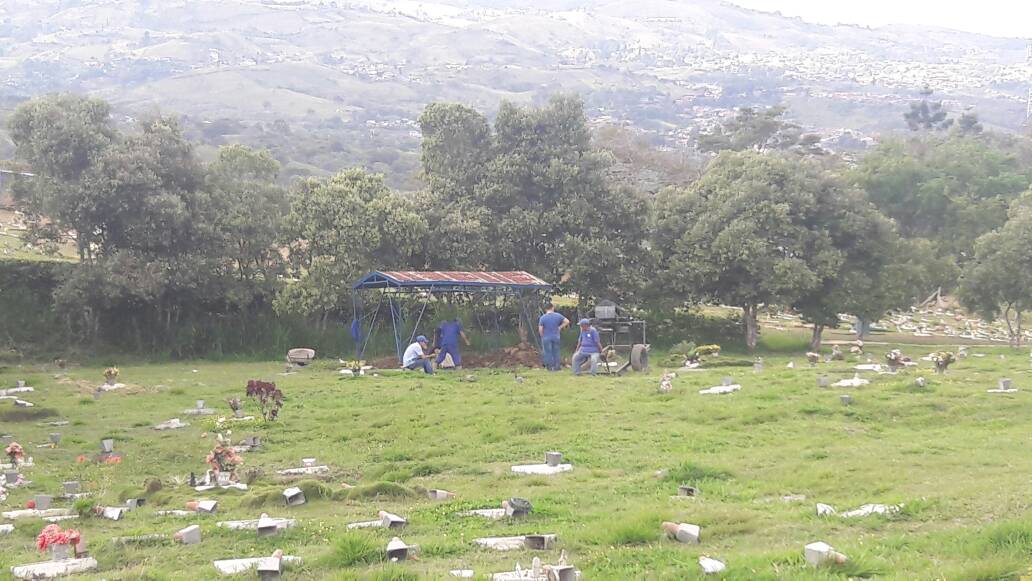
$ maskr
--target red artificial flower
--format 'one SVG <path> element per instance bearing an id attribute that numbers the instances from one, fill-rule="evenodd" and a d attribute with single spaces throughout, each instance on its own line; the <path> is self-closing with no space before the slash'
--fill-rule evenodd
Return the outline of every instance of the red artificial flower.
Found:
<path id="1" fill-rule="evenodd" d="M 79 455 L 75 460 L 79 463 L 84 463 L 88 461 L 88 460 L 87 456 L 83 455 Z"/>
<path id="2" fill-rule="evenodd" d="M 36 508 L 36 504 L 34 500 L 30 500 L 26 502 L 26 508 L 29 509 L 34 509 Z"/>
<path id="3" fill-rule="evenodd" d="M 122 460 L 121 461 L 121 457 L 117 456 L 111 456 L 105 460 L 105 464 L 113 465 L 114 464 L 120 464 Z"/>

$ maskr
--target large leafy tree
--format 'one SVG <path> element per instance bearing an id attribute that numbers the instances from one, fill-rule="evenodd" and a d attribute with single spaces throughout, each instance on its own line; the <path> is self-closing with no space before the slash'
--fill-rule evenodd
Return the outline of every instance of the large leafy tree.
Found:
<path id="1" fill-rule="evenodd" d="M 1023 312 L 1032 308 L 1032 255 L 1028 252 L 1032 245 L 1032 209 L 1025 200 L 1013 204 L 1008 221 L 1000 228 L 981 236 L 975 244 L 974 260 L 966 266 L 959 291 L 959 296 L 963 305 L 987 320 L 992 321 L 1002 317 L 1006 321 L 1013 345 L 1020 346 L 1022 342 Z"/>
<path id="2" fill-rule="evenodd" d="M 66 233 L 73 232 L 81 260 L 91 260 L 95 229 L 95 210 L 82 195 L 83 179 L 109 148 L 118 142 L 120 136 L 111 122 L 109 105 L 102 100 L 70 95 L 49 95 L 21 104 L 9 119 L 8 128 L 19 158 L 25 161 L 37 176 L 32 180 L 18 182 L 15 195 L 23 201 L 33 227 L 34 238 L 57 241 Z"/>
<path id="3" fill-rule="evenodd" d="M 760 306 L 775 304 L 790 305 L 802 300 L 840 272 L 854 237 L 885 226 L 875 218 L 851 231 L 837 232 L 849 217 L 850 203 L 854 195 L 837 179 L 814 162 L 802 158 L 752 152 L 725 152 L 716 158 L 700 181 L 688 189 L 668 189 L 661 193 L 656 203 L 655 247 L 662 261 L 661 283 L 667 293 L 687 299 L 713 301 L 742 308 L 746 345 L 754 349 L 758 336 L 757 314 Z M 859 200 L 852 203 L 854 213 L 866 214 L 870 211 Z"/>
<path id="4" fill-rule="evenodd" d="M 910 141 L 892 140 L 885 141 L 865 157 L 851 178 L 881 211 L 897 222 L 901 235 L 910 238 L 925 238 L 940 246 L 943 252 L 957 257 L 960 263 L 969 258 L 974 241 L 983 234 L 1001 226 L 1006 220 L 1008 203 L 1029 188 L 1032 171 L 1015 146 L 995 139 L 955 135 Z"/>
<path id="5" fill-rule="evenodd" d="M 290 262 L 299 279 L 285 286 L 275 302 L 279 311 L 323 316 L 347 310 L 350 304 L 350 283 L 370 269 L 402 269 L 412 267 L 429 233 L 429 227 L 416 201 L 390 190 L 385 184 L 382 177 L 359 170 L 347 170 L 325 180 L 310 179 L 297 183 L 290 195 L 290 211 L 284 223 L 284 234 L 290 249 Z"/>
<path id="6" fill-rule="evenodd" d="M 455 105 L 430 105 L 422 119 L 424 138 L 424 171 L 430 184 L 434 230 L 428 263 L 464 265 L 475 262 L 492 269 L 529 271 L 561 284 L 563 289 L 578 293 L 583 300 L 604 295 L 619 299 L 632 295 L 641 283 L 640 271 L 649 254 L 644 244 L 647 200 L 627 189 L 613 187 L 606 178 L 609 158 L 593 149 L 581 100 L 559 95 L 542 108 L 523 108 L 503 102 L 491 132 L 485 132 L 486 121 L 473 111 Z M 459 222 L 456 216 L 467 216 L 471 219 Z"/>
<path id="7" fill-rule="evenodd" d="M 241 145 L 222 146 L 216 160 L 207 167 L 206 187 L 216 208 L 214 230 L 224 248 L 224 256 L 228 262 L 227 266 L 239 280 L 270 286 L 282 272 L 284 263 L 279 250 L 280 227 L 288 208 L 285 190 L 276 184 L 280 165 L 267 151 L 257 151 Z"/>

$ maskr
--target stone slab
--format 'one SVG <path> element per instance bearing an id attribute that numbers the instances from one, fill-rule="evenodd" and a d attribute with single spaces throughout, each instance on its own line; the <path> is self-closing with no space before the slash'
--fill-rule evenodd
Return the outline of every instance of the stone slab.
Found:
<path id="1" fill-rule="evenodd" d="M 154 430 L 162 431 L 166 430 L 179 429 L 191 425 L 187 422 L 183 422 L 178 418 L 173 418 L 169 420 L 153 426 Z"/>
<path id="2" fill-rule="evenodd" d="M 491 509 L 477 509 L 460 512 L 460 516 L 477 516 L 490 519 L 500 519 L 506 516 L 506 508 L 493 508 Z"/>
<path id="3" fill-rule="evenodd" d="M 40 518 L 66 516 L 73 515 L 73 511 L 69 509 L 59 508 L 54 509 L 41 510 L 31 509 L 24 509 L 11 511 L 0 513 L 3 518 L 10 520 L 14 520 L 30 518 Z"/>
<path id="4" fill-rule="evenodd" d="M 382 518 L 377 520 L 356 522 L 347 524 L 347 528 L 351 530 L 357 529 L 370 528 L 380 528 L 385 526 Z"/>
<path id="5" fill-rule="evenodd" d="M 295 468 L 280 470 L 276 472 L 281 475 L 306 475 L 327 474 L 330 470 L 328 466 L 323 465 L 319 466 L 315 466 Z"/>
<path id="6" fill-rule="evenodd" d="M 741 390 L 741 385 L 737 384 L 732 384 L 728 385 L 724 385 L 711 387 L 707 389 L 699 390 L 699 394 L 706 395 L 712 395 L 729 394 Z"/>
<path id="7" fill-rule="evenodd" d="M 475 545 L 500 551 L 509 551 L 523 549 L 526 543 L 526 536 L 515 536 L 513 537 L 494 537 L 478 538 L 473 540 Z"/>
<path id="8" fill-rule="evenodd" d="M 517 465 L 511 467 L 512 472 L 517 474 L 536 475 L 553 475 L 574 470 L 572 464 L 560 464 L 556 466 L 550 466 L 546 464 L 534 464 L 532 465 Z"/>
<path id="9" fill-rule="evenodd" d="M 88 557 L 81 559 L 68 559 L 57 561 L 50 561 L 11 567 L 11 574 L 18 579 L 46 579 L 67 576 L 92 570 L 97 568 L 98 564 L 95 559 Z"/>
<path id="10" fill-rule="evenodd" d="M 4 535 L 12 533 L 14 530 L 14 525 L 10 524 L 2 524 L 0 527 L 0 535 Z"/>
<path id="11" fill-rule="evenodd" d="M 248 558 L 219 560 L 213 561 L 213 565 L 221 575 L 233 575 L 243 573 L 249 570 L 256 569 L 265 557 L 261 558 Z M 282 561 L 289 563 L 301 563 L 301 558 L 293 556 L 283 556 Z"/>
<path id="12" fill-rule="evenodd" d="M 270 523 L 280 529 L 285 529 L 294 527 L 297 523 L 296 519 L 274 518 L 267 518 L 263 519 L 246 520 L 232 521 L 222 521 L 217 523 L 216 527 L 225 528 L 232 530 L 257 530 L 259 527 L 259 523 Z"/>

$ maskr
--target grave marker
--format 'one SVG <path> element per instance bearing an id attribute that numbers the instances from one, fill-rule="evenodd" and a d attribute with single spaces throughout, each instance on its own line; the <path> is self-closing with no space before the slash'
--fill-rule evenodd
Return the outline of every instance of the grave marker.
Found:
<path id="1" fill-rule="evenodd" d="M 530 549 L 535 550 L 551 550 L 555 545 L 558 536 L 554 534 L 536 534 L 534 535 L 526 535 L 525 540 L 525 546 Z"/>
<path id="2" fill-rule="evenodd" d="M 177 541 L 185 545 L 199 544 L 201 541 L 201 530 L 199 526 L 195 524 L 182 529 L 176 533 L 173 538 Z"/>
<path id="3" fill-rule="evenodd" d="M 63 483 L 63 487 L 65 495 L 70 496 L 76 495 L 80 493 L 81 487 L 79 481 L 69 481 Z"/>
<path id="4" fill-rule="evenodd" d="M 386 547 L 386 554 L 389 561 L 393 562 L 404 561 L 412 554 L 416 552 L 417 547 L 408 545 L 398 537 L 393 537 Z"/>
<path id="5" fill-rule="evenodd" d="M 848 406 L 852 404 L 853 403 L 853 399 L 850 395 L 846 394 L 842 394 L 841 396 L 840 394 L 840 401 L 843 405 Z"/>
<path id="6" fill-rule="evenodd" d="M 283 494 L 287 506 L 299 506 L 305 504 L 306 500 L 304 493 L 299 487 L 292 487 L 284 490 Z"/>
<path id="7" fill-rule="evenodd" d="M 551 452 L 546 452 L 545 457 L 545 461 L 546 465 L 553 467 L 559 466 L 562 462 L 562 452 L 553 451 Z"/>
<path id="8" fill-rule="evenodd" d="M 52 501 L 52 496 L 48 495 L 36 495 L 34 498 L 36 510 L 41 511 L 45 511 L 49 509 Z"/>
<path id="9" fill-rule="evenodd" d="M 428 489 L 428 495 L 431 500 L 435 500 L 440 501 L 448 500 L 455 497 L 454 493 L 445 490 L 437 489 Z"/>

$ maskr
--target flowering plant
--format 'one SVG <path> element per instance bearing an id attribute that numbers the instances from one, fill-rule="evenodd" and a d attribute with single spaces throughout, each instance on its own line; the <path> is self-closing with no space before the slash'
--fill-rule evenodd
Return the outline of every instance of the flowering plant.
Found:
<path id="1" fill-rule="evenodd" d="M 16 442 L 11 442 L 5 449 L 5 453 L 10 458 L 12 465 L 17 465 L 20 460 L 24 457 L 24 451 L 21 445 Z"/>
<path id="2" fill-rule="evenodd" d="M 104 372 L 104 377 L 108 383 L 112 383 L 119 377 L 120 373 L 119 368 L 111 366 L 113 367 L 106 368 Z"/>
<path id="3" fill-rule="evenodd" d="M 257 401 L 260 408 L 262 417 L 267 421 L 272 421 L 276 419 L 280 410 L 283 405 L 283 392 L 276 387 L 275 383 L 256 380 L 248 380 L 246 391 L 247 396 Z"/>
<path id="4" fill-rule="evenodd" d="M 56 524 L 52 524 L 45 527 L 37 537 L 36 545 L 38 550 L 42 552 L 52 545 L 77 545 L 81 540 L 81 536 L 79 532 L 73 529 L 62 530 L 60 526 Z"/>
<path id="5" fill-rule="evenodd" d="M 206 458 L 206 462 L 216 473 L 220 473 L 224 472 L 234 474 L 236 469 L 244 460 L 234 451 L 230 441 L 221 434 L 217 436 L 217 444 Z"/>
<path id="6" fill-rule="evenodd" d="M 945 373 L 949 365 L 957 360 L 952 352 L 943 351 L 934 353 L 930 356 L 933 362 L 937 373 L 941 374 Z"/>

